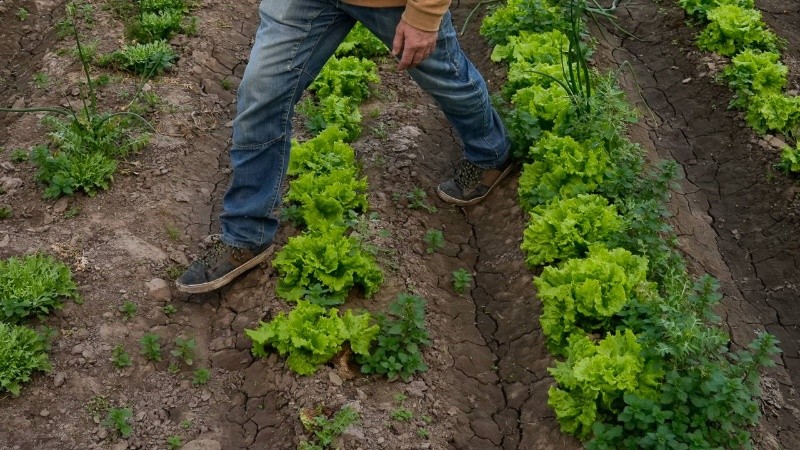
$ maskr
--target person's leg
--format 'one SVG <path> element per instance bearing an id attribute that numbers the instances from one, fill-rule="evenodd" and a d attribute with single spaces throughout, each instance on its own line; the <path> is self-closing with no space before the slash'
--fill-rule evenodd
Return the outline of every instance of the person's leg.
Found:
<path id="1" fill-rule="evenodd" d="M 260 8 L 261 22 L 238 93 L 238 113 L 233 125 L 233 145 L 230 152 L 233 171 L 231 183 L 223 199 L 223 212 L 221 216 L 223 242 L 234 247 L 255 248 L 270 243 L 278 227 L 278 220 L 272 214 L 280 203 L 280 187 L 284 179 L 290 154 L 292 117 L 296 103 L 355 23 L 330 0 L 262 0 Z"/>
<path id="2" fill-rule="evenodd" d="M 223 211 L 220 216 L 222 231 L 221 241 L 200 260 L 194 262 L 176 282 L 180 290 L 191 293 L 207 292 L 223 286 L 245 271 L 269 257 L 271 244 L 280 222 L 273 214 L 280 203 L 280 189 L 285 177 L 290 155 L 292 129 L 291 121 L 296 103 L 355 23 L 333 0 L 262 0 L 260 7 L 260 25 L 238 93 L 238 109 L 233 128 L 233 144 L 230 152 L 232 178 L 223 199 Z"/>
<path id="3" fill-rule="evenodd" d="M 510 146 L 503 123 L 491 104 L 487 86 L 482 76 L 461 50 L 449 11 L 443 18 L 435 51 L 418 66 L 408 71 L 414 80 L 435 99 L 459 136 L 464 146 L 464 160 L 457 166 L 455 177 L 439 186 L 437 192 L 443 200 L 462 206 L 476 203 L 483 199 L 494 186 L 510 172 L 509 152 Z M 344 5 L 343 9 L 360 21 L 391 48 L 395 29 L 400 20 L 404 8 L 369 8 Z"/>

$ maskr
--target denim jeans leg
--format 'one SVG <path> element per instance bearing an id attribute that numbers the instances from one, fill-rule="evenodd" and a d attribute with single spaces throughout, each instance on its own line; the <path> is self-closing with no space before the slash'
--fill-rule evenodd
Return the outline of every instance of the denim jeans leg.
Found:
<path id="1" fill-rule="evenodd" d="M 462 141 L 466 159 L 483 168 L 489 169 L 501 166 L 509 156 L 510 143 L 504 126 L 498 114 L 491 104 L 489 93 L 485 81 L 472 62 L 466 57 L 458 42 L 450 13 L 448 11 L 443 18 L 435 51 L 418 66 L 408 71 L 412 78 L 435 99 Z M 405 8 L 368 8 L 343 5 L 344 9 L 362 23 L 391 48 L 396 27 Z"/>
<path id="2" fill-rule="evenodd" d="M 223 199 L 223 212 L 220 216 L 223 242 L 235 247 L 252 249 L 271 242 L 280 222 L 273 214 L 280 203 L 280 189 L 286 173 L 290 154 L 292 130 L 291 120 L 296 102 L 356 22 L 331 2 L 324 0 L 262 0 L 260 7 L 260 24 L 238 93 L 237 114 L 233 124 L 233 144 L 230 151 L 232 179 Z"/>

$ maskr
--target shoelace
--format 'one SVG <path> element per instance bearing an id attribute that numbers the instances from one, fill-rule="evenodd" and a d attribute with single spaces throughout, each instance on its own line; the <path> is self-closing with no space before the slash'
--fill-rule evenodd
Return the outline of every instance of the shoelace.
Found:
<path id="1" fill-rule="evenodd" d="M 465 159 L 463 159 L 458 162 L 455 172 L 454 179 L 459 188 L 466 191 L 476 186 L 481 178 L 483 170 L 478 166 Z"/>

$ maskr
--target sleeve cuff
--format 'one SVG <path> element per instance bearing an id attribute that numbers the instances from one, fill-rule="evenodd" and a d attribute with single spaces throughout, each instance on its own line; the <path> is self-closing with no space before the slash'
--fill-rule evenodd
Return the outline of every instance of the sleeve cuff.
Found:
<path id="1" fill-rule="evenodd" d="M 419 10 L 409 5 L 403 14 L 402 19 L 411 26 L 423 31 L 434 32 L 438 32 L 441 24 L 442 18 L 442 14 L 434 14 Z"/>

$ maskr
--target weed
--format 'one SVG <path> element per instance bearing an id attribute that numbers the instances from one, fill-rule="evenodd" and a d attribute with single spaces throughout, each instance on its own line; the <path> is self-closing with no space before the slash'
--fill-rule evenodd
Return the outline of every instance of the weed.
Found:
<path id="1" fill-rule="evenodd" d="M 404 393 L 400 392 L 394 395 L 394 400 L 397 404 L 402 405 L 402 404 L 407 398 L 407 397 Z"/>
<path id="2" fill-rule="evenodd" d="M 138 311 L 138 306 L 134 302 L 130 301 L 125 301 L 119 308 L 119 310 L 122 314 L 125 321 L 130 320 L 135 317 Z"/>
<path id="3" fill-rule="evenodd" d="M 210 371 L 205 368 L 198 368 L 193 372 L 193 376 L 192 383 L 196 386 L 203 385 L 207 384 L 210 378 Z"/>
<path id="4" fill-rule="evenodd" d="M 182 441 L 180 437 L 176 435 L 175 435 L 168 437 L 166 440 L 168 450 L 175 450 L 181 447 L 182 445 Z"/>
<path id="5" fill-rule="evenodd" d="M 370 130 L 373 136 L 375 136 L 377 139 L 384 140 L 388 139 L 388 132 L 386 129 L 385 123 L 381 122 L 379 125 L 371 127 Z M 380 113 L 378 110 L 378 114 Z"/>
<path id="6" fill-rule="evenodd" d="M 4 220 L 7 219 L 11 217 L 13 212 L 10 206 L 0 206 L 0 220 Z"/>
<path id="7" fill-rule="evenodd" d="M 71 194 L 81 189 L 91 196 L 99 190 L 108 189 L 117 166 L 116 159 L 141 149 L 147 144 L 149 138 L 147 134 L 134 135 L 133 119 L 147 123 L 141 116 L 125 111 L 102 114 L 98 112 L 94 81 L 91 76 L 90 63 L 93 57 L 91 46 L 83 45 L 75 21 L 79 15 L 86 16 L 86 11 L 78 8 L 72 1 L 66 8 L 66 17 L 60 26 L 61 31 L 74 37 L 77 52 L 85 77 L 86 93 L 80 97 L 82 107 L 76 110 L 71 105 L 67 108 L 40 107 L 20 109 L 0 108 L 0 112 L 28 113 L 47 112 L 58 116 L 46 116 L 42 121 L 52 131 L 48 134 L 54 146 L 52 150 L 42 145 L 33 149 L 31 159 L 39 168 L 36 178 L 48 185 L 43 195 L 48 199 Z"/>
<path id="8" fill-rule="evenodd" d="M 220 83 L 222 88 L 227 91 L 230 91 L 233 87 L 233 82 L 227 77 L 226 77 L 222 79 Z"/>
<path id="9" fill-rule="evenodd" d="M 413 374 L 427 370 L 421 352 L 420 345 L 429 345 L 428 333 L 425 324 L 425 303 L 423 299 L 417 296 L 406 294 L 401 294 L 396 301 L 392 302 L 389 307 L 389 313 L 395 318 L 389 318 L 384 315 L 378 315 L 378 323 L 380 330 L 377 336 L 377 347 L 371 351 L 370 356 L 357 356 L 357 362 L 361 364 L 362 373 L 372 373 L 383 374 L 390 378 L 399 377 L 407 381 Z"/>
<path id="10" fill-rule="evenodd" d="M 429 431 L 425 428 L 418 428 L 416 432 L 417 432 L 417 434 L 420 438 L 427 439 L 429 438 Z"/>
<path id="11" fill-rule="evenodd" d="M 165 41 L 161 40 L 151 42 L 127 45 L 120 49 L 102 57 L 98 63 L 102 66 L 108 66 L 142 75 L 146 78 L 151 78 L 162 73 L 173 65 L 177 57 L 171 46 Z"/>
<path id="12" fill-rule="evenodd" d="M 133 431 L 130 422 L 133 412 L 130 408 L 112 408 L 108 410 L 108 414 L 105 421 L 101 424 L 110 430 L 118 432 L 121 437 L 126 438 L 130 437 Z"/>
<path id="13" fill-rule="evenodd" d="M 170 304 L 166 304 L 162 309 L 163 313 L 168 316 L 173 314 L 177 312 L 177 308 L 174 305 Z"/>
<path id="14" fill-rule="evenodd" d="M 106 397 L 97 395 L 90 399 L 86 406 L 86 409 L 89 414 L 96 423 L 100 423 L 101 417 L 103 417 L 110 408 L 110 404 Z"/>
<path id="15" fill-rule="evenodd" d="M 24 8 L 19 8 L 16 14 L 20 21 L 26 21 L 29 16 L 29 11 L 28 11 Z"/>
<path id="16" fill-rule="evenodd" d="M 68 218 L 67 219 L 75 217 L 80 213 L 80 208 L 76 206 L 74 206 L 67 209 L 64 213 L 64 218 Z"/>
<path id="17" fill-rule="evenodd" d="M 405 408 L 399 408 L 392 411 L 391 416 L 392 419 L 401 422 L 406 422 L 410 421 L 413 417 L 413 412 Z"/>
<path id="18" fill-rule="evenodd" d="M 167 41 L 177 34 L 182 30 L 183 12 L 174 10 L 163 10 L 158 12 L 146 12 L 140 13 L 137 20 L 129 24 L 126 34 L 132 40 L 144 43 L 149 43 L 160 40 Z"/>
<path id="19" fill-rule="evenodd" d="M 184 420 L 180 423 L 181 428 L 185 430 L 189 429 L 192 425 L 192 421 L 188 419 Z"/>
<path id="20" fill-rule="evenodd" d="M 176 357 L 180 358 L 189 366 L 193 365 L 193 363 L 195 356 L 194 352 L 196 346 L 196 342 L 194 338 L 186 339 L 178 336 L 175 340 L 175 344 L 176 348 L 172 350 L 171 354 Z"/>
<path id="21" fill-rule="evenodd" d="M 430 416 L 426 415 L 421 415 L 420 418 L 423 422 L 427 424 L 431 424 L 433 421 L 433 420 Z"/>
<path id="22" fill-rule="evenodd" d="M 463 294 L 470 286 L 472 284 L 473 278 L 470 272 L 462 268 L 462 269 L 455 270 L 452 274 L 453 280 L 453 286 L 454 290 L 460 294 Z"/>
<path id="23" fill-rule="evenodd" d="M 182 27 L 182 31 L 185 35 L 190 37 L 192 36 L 196 36 L 199 34 L 198 25 L 198 18 L 195 16 L 190 16 L 183 21 Z"/>
<path id="24" fill-rule="evenodd" d="M 123 368 L 128 367 L 132 365 L 132 361 L 130 356 L 125 350 L 122 344 L 118 344 L 112 351 L 112 362 L 115 367 L 119 368 Z"/>
<path id="25" fill-rule="evenodd" d="M 330 418 L 321 413 L 323 408 L 319 407 L 315 410 L 303 410 L 300 414 L 300 419 L 306 430 L 313 433 L 316 443 L 304 440 L 298 445 L 298 450 L 321 450 L 330 448 L 334 440 L 344 432 L 349 426 L 358 421 L 359 417 L 358 413 L 349 407 L 344 407 Z"/>
<path id="26" fill-rule="evenodd" d="M 35 87 L 39 89 L 46 89 L 50 84 L 50 80 L 47 74 L 43 72 L 36 72 L 33 76 L 33 82 Z"/>
<path id="27" fill-rule="evenodd" d="M 180 372 L 180 368 L 179 364 L 175 362 L 171 362 L 168 367 L 167 370 L 169 373 L 174 375 Z"/>
<path id="28" fill-rule="evenodd" d="M 442 230 L 428 229 L 423 239 L 423 240 L 427 245 L 427 253 L 431 254 L 444 247 L 445 242 Z"/>
<path id="29" fill-rule="evenodd" d="M 161 347 L 159 341 L 159 336 L 153 333 L 145 333 L 142 337 L 140 341 L 141 350 L 140 354 L 144 355 L 148 360 L 157 362 L 162 360 L 162 356 Z"/>
<path id="30" fill-rule="evenodd" d="M 437 208 L 434 206 L 427 203 L 427 194 L 424 189 L 417 187 L 412 190 L 405 195 L 408 202 L 408 209 L 424 209 L 429 212 L 433 213 L 437 212 Z"/>
<path id="31" fill-rule="evenodd" d="M 168 237 L 174 241 L 179 241 L 180 237 L 181 234 L 179 229 L 175 226 L 171 224 L 166 226 L 166 230 Z"/>
<path id="32" fill-rule="evenodd" d="M 176 279 L 182 275 L 186 268 L 182 265 L 178 264 L 175 264 L 170 266 L 166 269 L 166 273 L 169 278 L 174 280 L 175 279 Z"/>
<path id="33" fill-rule="evenodd" d="M 10 160 L 15 163 L 19 163 L 24 162 L 29 160 L 29 153 L 23 149 L 16 149 L 11 152 Z"/>

